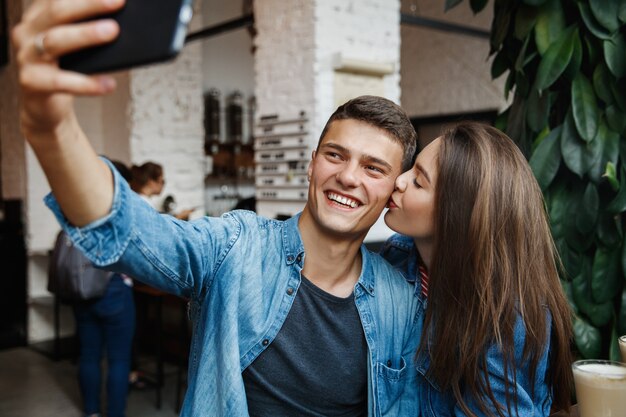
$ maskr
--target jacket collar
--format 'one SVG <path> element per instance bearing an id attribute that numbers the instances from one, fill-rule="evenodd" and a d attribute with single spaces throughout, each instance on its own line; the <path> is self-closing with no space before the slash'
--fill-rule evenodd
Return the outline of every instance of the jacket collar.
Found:
<path id="1" fill-rule="evenodd" d="M 297 261 L 302 268 L 304 258 L 304 247 L 298 224 L 301 213 L 299 213 L 284 221 L 283 230 L 283 240 L 284 260 L 287 265 L 292 265 Z M 363 243 L 360 249 L 362 257 L 362 270 L 357 285 L 362 287 L 364 291 L 373 296 L 374 292 L 375 276 L 371 259 L 372 255 Z"/>
<path id="2" fill-rule="evenodd" d="M 285 261 L 287 265 L 291 265 L 296 261 L 300 263 L 303 261 L 304 253 L 304 248 L 300 232 L 298 227 L 298 223 L 301 213 L 299 213 L 284 221 L 283 230 L 283 246 L 285 257 Z"/>

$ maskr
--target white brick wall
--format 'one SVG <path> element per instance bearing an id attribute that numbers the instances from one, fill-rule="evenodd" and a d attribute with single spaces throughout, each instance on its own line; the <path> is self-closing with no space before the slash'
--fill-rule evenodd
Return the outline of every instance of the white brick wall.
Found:
<path id="1" fill-rule="evenodd" d="M 311 114 L 314 108 L 314 51 L 315 45 L 314 33 L 315 27 L 314 2 L 303 0 L 288 1 L 278 0 L 266 0 L 254 3 L 255 22 L 258 33 L 255 39 L 256 50 L 255 59 L 255 92 L 257 99 L 258 115 L 272 114 L 276 113 L 283 117 L 297 115 L 301 109 Z"/>
<path id="2" fill-rule="evenodd" d="M 202 56 L 200 44 L 188 44 L 174 62 L 152 66 L 131 71 L 130 82 L 130 153 L 133 164 L 140 164 L 149 160 L 163 165 L 166 182 L 161 198 L 169 194 L 174 195 L 180 209 L 204 205 L 203 146 L 204 137 L 202 103 Z"/>
<path id="3" fill-rule="evenodd" d="M 257 49 L 255 60 L 255 90 L 258 106 L 257 115 L 277 114 L 284 119 L 292 118 L 302 109 L 310 116 L 308 141 L 310 148 L 314 148 L 325 122 L 335 109 L 334 70 L 334 58 L 339 54 L 346 58 L 377 63 L 391 63 L 394 69 L 392 73 L 384 77 L 385 96 L 398 103 L 400 94 L 399 83 L 400 34 L 399 23 L 400 2 L 396 0 L 295 0 L 287 2 L 279 0 L 255 1 L 255 20 L 258 33 L 255 42 Z M 293 213 L 301 208 L 302 204 L 261 203 L 257 204 L 259 214 L 271 217 L 278 213 Z"/>
<path id="4" fill-rule="evenodd" d="M 333 58 L 338 54 L 345 58 L 375 63 L 391 63 L 394 67 L 394 72 L 384 77 L 385 92 L 384 96 L 399 103 L 400 95 L 399 75 L 400 63 L 400 31 L 399 22 L 400 2 L 395 0 L 317 0 L 316 5 L 316 81 L 316 124 L 320 132 L 329 115 L 335 110 L 333 86 L 334 71 L 332 66 Z"/>

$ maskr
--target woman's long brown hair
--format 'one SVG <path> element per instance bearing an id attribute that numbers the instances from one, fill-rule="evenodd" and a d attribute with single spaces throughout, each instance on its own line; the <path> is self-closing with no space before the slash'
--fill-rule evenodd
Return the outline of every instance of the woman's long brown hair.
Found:
<path id="1" fill-rule="evenodd" d="M 570 342 L 572 334 L 570 309 L 560 284 L 557 266 L 558 258 L 550 231 L 542 194 L 526 160 L 511 139 L 497 129 L 478 123 L 466 122 L 457 125 L 443 135 L 438 160 L 439 171 L 435 194 L 435 221 L 436 235 L 430 269 L 429 298 L 420 350 L 428 352 L 431 358 L 430 374 L 443 389 L 451 389 L 460 408 L 469 416 L 474 416 L 463 397 L 469 395 L 484 415 L 514 415 L 517 405 L 515 389 L 516 371 L 522 364 L 528 364 L 533 390 L 538 361 L 550 345 L 549 362 L 545 380 L 553 399 L 553 408 L 569 409 L 572 383 Z M 506 404 L 499 404 L 485 376 L 487 348 L 495 343 L 504 358 L 503 372 L 513 378 L 512 384 L 505 379 Z M 514 326 L 520 317 L 525 327 L 525 340 L 522 363 L 515 363 Z"/>

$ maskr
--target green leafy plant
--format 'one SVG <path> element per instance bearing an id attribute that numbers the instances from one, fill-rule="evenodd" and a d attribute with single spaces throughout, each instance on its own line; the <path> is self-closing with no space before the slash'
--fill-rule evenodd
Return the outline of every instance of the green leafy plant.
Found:
<path id="1" fill-rule="evenodd" d="M 575 342 L 581 357 L 619 359 L 617 336 L 626 333 L 626 241 L 624 232 L 626 210 L 626 0 L 494 0 L 494 15 L 490 37 L 491 55 L 495 55 L 491 70 L 493 79 L 507 74 L 504 94 L 512 96 L 512 105 L 498 117 L 497 125 L 516 141 L 525 153 L 544 193 L 554 238 L 564 267 L 562 283 L 573 310 Z M 469 0 L 472 9 L 476 14 L 486 6 L 485 0 Z M 446 9 L 456 6 L 463 0 L 446 0 Z"/>

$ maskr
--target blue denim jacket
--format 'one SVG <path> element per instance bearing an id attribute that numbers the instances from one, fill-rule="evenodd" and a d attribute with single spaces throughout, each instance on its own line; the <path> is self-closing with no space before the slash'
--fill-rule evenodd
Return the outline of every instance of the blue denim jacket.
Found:
<path id="1" fill-rule="evenodd" d="M 534 391 L 532 391 L 528 363 L 523 363 L 522 358 L 525 336 L 525 329 L 520 316 L 517 321 L 514 329 L 515 351 L 515 360 L 518 365 L 516 371 L 517 407 L 517 415 L 512 402 L 512 416 L 527 417 L 549 416 L 552 400 L 545 379 L 548 360 L 548 349 L 543 353 L 536 370 L 534 385 Z M 453 395 L 450 390 L 442 392 L 437 383 L 428 376 L 427 372 L 430 365 L 430 357 L 425 351 L 417 359 L 418 381 L 418 390 L 420 398 L 421 415 L 427 417 L 466 416 L 457 405 Z M 417 275 L 417 252 L 412 238 L 397 234 L 390 237 L 381 250 L 382 256 L 404 273 L 407 281 L 415 283 Z M 510 384 L 510 388 L 514 386 L 512 373 L 505 375 L 503 367 L 503 359 L 502 352 L 496 344 L 489 347 L 487 354 L 487 377 L 497 401 L 506 408 L 506 402 L 504 380 L 508 377 Z M 427 302 L 422 295 L 420 285 L 415 285 L 416 291 L 416 296 L 419 300 L 419 323 L 416 327 L 422 328 Z M 479 409 L 469 396 L 464 397 L 467 405 L 476 415 L 481 416 Z M 550 323 L 550 314 L 547 319 Z"/>
<path id="2" fill-rule="evenodd" d="M 285 221 L 268 220 L 248 211 L 234 211 L 217 218 L 205 218 L 190 222 L 180 221 L 170 216 L 159 214 L 131 190 L 116 172 L 112 211 L 103 218 L 81 228 L 72 227 L 63 216 L 57 203 L 50 194 L 45 200 L 72 239 L 96 265 L 128 274 L 158 288 L 190 299 L 190 315 L 193 325 L 188 388 L 181 416 L 248 416 L 242 372 L 273 340 L 284 322 L 300 285 L 305 252 L 298 228 L 298 216 Z M 362 271 L 354 290 L 355 300 L 369 349 L 368 374 L 368 416 L 418 416 L 417 374 L 413 358 L 420 334 L 414 326 L 418 304 L 412 286 L 392 267 L 378 255 L 370 253 L 362 246 Z"/>

